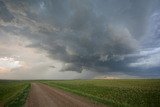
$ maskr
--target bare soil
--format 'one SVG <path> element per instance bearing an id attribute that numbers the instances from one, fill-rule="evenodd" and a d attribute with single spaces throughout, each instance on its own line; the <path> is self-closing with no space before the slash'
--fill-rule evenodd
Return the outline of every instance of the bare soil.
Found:
<path id="1" fill-rule="evenodd" d="M 3 103 L 0 102 L 0 107 L 3 107 L 4 106 Z"/>
<path id="2" fill-rule="evenodd" d="M 96 104 L 83 97 L 82 97 L 75 95 L 72 94 L 68 92 L 63 91 L 59 89 L 54 88 L 44 84 L 38 83 L 32 83 L 31 85 L 31 89 L 26 103 L 25 106 L 26 107 L 107 107 L 105 106 L 100 104 Z"/>

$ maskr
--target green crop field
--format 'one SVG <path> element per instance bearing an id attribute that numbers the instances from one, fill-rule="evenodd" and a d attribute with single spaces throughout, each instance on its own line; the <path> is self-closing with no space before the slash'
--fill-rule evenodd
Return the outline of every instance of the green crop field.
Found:
<path id="1" fill-rule="evenodd" d="M 71 80 L 65 81 L 67 80 L 55 81 L 40 81 L 53 87 L 55 87 L 60 88 L 64 90 L 69 91 L 73 93 L 87 97 L 93 101 L 96 102 L 98 102 L 115 107 L 159 107 L 160 105 L 160 80 L 156 79 L 137 79 L 139 80 L 133 79 L 130 79 L 126 80 Z"/>
<path id="2" fill-rule="evenodd" d="M 29 82 L 23 81 L 5 81 L 1 80 L 0 83 L 0 107 L 2 106 L 9 107 L 19 107 L 23 106 L 26 100 L 30 86 Z"/>
<path id="3" fill-rule="evenodd" d="M 88 98 L 94 102 L 97 103 L 102 103 L 110 107 L 159 107 L 160 103 L 160 80 L 156 79 L 123 79 L 119 79 L 115 80 L 53 80 L 47 81 L 49 80 L 37 81 L 0 81 L 0 107 L 2 106 L 11 107 L 19 107 L 23 106 L 26 100 L 30 87 L 30 82 L 41 82 L 49 85 L 50 86 L 62 89 Z"/>

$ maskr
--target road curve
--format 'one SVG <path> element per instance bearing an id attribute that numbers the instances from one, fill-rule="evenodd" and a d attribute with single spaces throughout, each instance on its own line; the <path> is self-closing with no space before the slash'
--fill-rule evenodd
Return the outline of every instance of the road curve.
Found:
<path id="1" fill-rule="evenodd" d="M 89 101 L 85 98 L 75 95 L 71 94 L 72 93 L 65 92 L 61 90 L 53 88 L 47 85 L 39 83 L 32 83 L 31 85 L 31 89 L 27 100 L 25 106 L 26 107 L 106 107 L 103 105 L 97 104 L 93 104 L 93 103 Z"/>

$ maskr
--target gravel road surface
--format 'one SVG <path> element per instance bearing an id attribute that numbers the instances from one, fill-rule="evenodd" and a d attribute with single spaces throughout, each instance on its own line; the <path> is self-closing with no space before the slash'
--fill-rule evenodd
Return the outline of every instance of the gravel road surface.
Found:
<path id="1" fill-rule="evenodd" d="M 27 100 L 25 106 L 26 107 L 106 107 L 106 106 L 98 104 L 95 104 L 91 102 L 87 99 L 86 98 L 75 95 L 68 92 L 63 91 L 59 89 L 54 88 L 44 84 L 38 83 L 32 83 L 31 85 L 31 89 Z"/>

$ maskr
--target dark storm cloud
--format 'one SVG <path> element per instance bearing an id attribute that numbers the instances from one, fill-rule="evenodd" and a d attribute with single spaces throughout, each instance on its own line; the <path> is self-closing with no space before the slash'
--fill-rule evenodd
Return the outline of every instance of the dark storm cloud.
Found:
<path id="1" fill-rule="evenodd" d="M 84 69 L 93 69 L 97 71 L 109 70 L 112 71 L 121 71 L 123 72 L 129 70 L 128 64 L 132 61 L 136 61 L 136 58 L 127 57 L 127 55 L 135 53 L 140 50 L 141 44 L 140 40 L 145 36 L 145 32 L 148 18 L 152 11 L 151 12 L 152 5 L 156 2 L 149 0 L 120 0 L 122 1 L 116 0 L 60 0 L 7 0 L 5 2 L 9 9 L 6 8 L 4 3 L 1 1 L 3 9 L 1 16 L 3 20 L 7 17 L 12 20 L 11 16 L 15 16 L 15 21 L 11 24 L 13 24 L 12 32 L 19 34 L 20 36 L 28 38 L 32 43 L 27 47 L 32 47 L 44 50 L 48 53 L 48 57 L 64 62 L 64 66 L 61 71 L 71 70 L 80 72 Z M 13 30 L 14 26 L 17 30 Z M 8 28 L 11 25 L 7 25 Z M 19 26 L 23 26 L 20 29 Z M 7 14 L 2 13 L 4 12 Z"/>
<path id="2" fill-rule="evenodd" d="M 5 4 L 3 1 L 0 1 L 0 19 L 4 21 L 4 22 L 8 22 L 12 21 L 13 18 L 14 20 L 14 16 L 10 13 Z"/>

